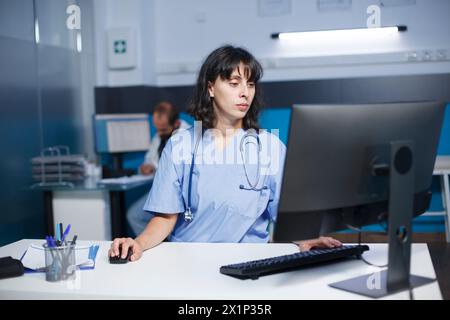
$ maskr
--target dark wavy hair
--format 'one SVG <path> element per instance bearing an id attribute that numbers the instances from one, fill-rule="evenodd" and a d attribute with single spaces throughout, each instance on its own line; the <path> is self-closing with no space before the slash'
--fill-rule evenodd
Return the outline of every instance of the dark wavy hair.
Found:
<path id="1" fill-rule="evenodd" d="M 194 94 L 191 100 L 188 111 L 197 121 L 202 121 L 202 126 L 205 130 L 213 128 L 216 122 L 216 117 L 213 106 L 212 99 L 209 94 L 208 87 L 209 82 L 214 83 L 219 77 L 223 80 L 230 79 L 233 71 L 237 69 L 241 63 L 245 65 L 244 73 L 248 80 L 255 83 L 255 96 L 249 110 L 243 120 L 243 129 L 247 130 L 252 129 L 259 130 L 258 118 L 261 106 L 261 101 L 260 90 L 258 82 L 262 78 L 263 70 L 259 62 L 255 59 L 253 55 L 243 48 L 226 45 L 215 50 L 207 57 L 202 66 L 199 73 Z"/>

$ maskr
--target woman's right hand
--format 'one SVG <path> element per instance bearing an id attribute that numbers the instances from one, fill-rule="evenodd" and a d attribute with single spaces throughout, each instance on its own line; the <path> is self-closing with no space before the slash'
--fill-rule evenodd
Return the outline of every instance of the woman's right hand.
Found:
<path id="1" fill-rule="evenodd" d="M 300 251 L 308 251 L 312 249 L 319 248 L 333 248 L 342 246 L 341 242 L 331 237 L 320 237 L 316 239 L 302 241 L 298 242 L 293 242 L 299 246 Z"/>
<path id="2" fill-rule="evenodd" d="M 126 258 L 128 251 L 130 247 L 132 251 L 132 254 L 130 258 L 130 261 L 134 262 L 141 258 L 143 251 L 141 245 L 135 240 L 131 238 L 116 238 L 111 245 L 111 247 L 109 251 L 108 252 L 108 256 L 115 257 L 119 255 L 119 247 L 123 248 L 121 249 L 122 259 Z"/>

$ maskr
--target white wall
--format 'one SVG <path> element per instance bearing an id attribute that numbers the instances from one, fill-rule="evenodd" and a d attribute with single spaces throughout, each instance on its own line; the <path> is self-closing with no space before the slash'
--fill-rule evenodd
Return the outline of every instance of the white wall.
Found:
<path id="1" fill-rule="evenodd" d="M 258 0 L 114 0 L 99 0 L 107 4 L 105 28 L 126 25 L 134 26 L 140 30 L 141 49 L 140 64 L 136 70 L 113 72 L 97 67 L 98 83 L 106 85 L 155 84 L 160 86 L 193 84 L 198 67 L 209 52 L 222 44 L 229 43 L 246 47 L 262 62 L 265 68 L 264 81 L 272 81 L 414 74 L 450 73 L 450 60 L 422 62 L 423 50 L 431 50 L 434 56 L 437 50 L 446 49 L 450 58 L 450 0 L 416 0 L 416 5 L 388 7 L 382 8 L 381 25 L 407 25 L 410 30 L 395 37 L 379 39 L 343 39 L 308 45 L 284 42 L 270 38 L 270 34 L 275 32 L 366 27 L 367 15 L 366 10 L 369 5 L 379 4 L 379 0 L 355 0 L 350 11 L 318 12 L 316 0 L 292 0 L 292 9 L 290 14 L 274 17 L 260 17 L 258 13 Z M 408 61 L 408 53 L 418 53 L 418 61 Z"/>
<path id="2" fill-rule="evenodd" d="M 155 37 L 154 4 L 153 0 L 94 0 L 94 8 L 96 19 L 95 24 L 96 46 L 96 86 L 112 86 L 155 85 L 155 58 L 154 53 Z M 107 33 L 111 28 L 130 27 L 136 31 L 137 60 L 137 64 L 136 68 L 129 70 L 110 70 L 108 66 L 107 43 Z"/>

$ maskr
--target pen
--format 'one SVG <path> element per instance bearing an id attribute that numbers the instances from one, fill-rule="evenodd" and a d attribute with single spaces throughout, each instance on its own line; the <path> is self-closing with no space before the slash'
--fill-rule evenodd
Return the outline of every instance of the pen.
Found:
<path id="1" fill-rule="evenodd" d="M 63 234 L 62 239 L 62 240 L 60 241 L 65 242 L 65 240 L 67 236 L 70 231 L 71 227 L 71 224 L 69 224 Z"/>
<path id="2" fill-rule="evenodd" d="M 77 235 L 74 235 L 74 237 L 71 243 L 71 246 L 70 246 L 68 255 L 69 257 L 72 251 L 75 247 L 77 238 Z"/>
<path id="3" fill-rule="evenodd" d="M 76 244 L 77 236 L 78 235 L 75 235 L 72 241 L 72 245 L 75 245 Z"/>
<path id="4" fill-rule="evenodd" d="M 59 240 L 57 241 L 53 238 L 51 238 L 53 245 L 54 248 L 57 248 L 59 245 Z"/>
<path id="5" fill-rule="evenodd" d="M 50 236 L 46 236 L 47 246 L 47 251 L 48 249 L 52 257 L 52 261 L 56 260 L 55 259 L 55 254 L 53 248 L 55 248 L 56 247 L 54 239 Z M 47 267 L 46 265 L 45 270 Z"/>
<path id="6" fill-rule="evenodd" d="M 67 255 L 65 257 L 67 262 L 69 258 L 70 259 L 71 254 L 74 249 L 75 249 L 76 245 L 77 235 L 74 235 L 73 239 L 69 248 Z"/>
<path id="7" fill-rule="evenodd" d="M 63 245 L 63 224 L 61 223 L 59 223 L 59 229 L 60 241 L 60 245 Z"/>
<path id="8" fill-rule="evenodd" d="M 49 236 L 46 237 L 47 241 L 49 247 L 52 248 L 56 247 L 56 242 L 53 237 Z"/>
<path id="9" fill-rule="evenodd" d="M 58 225 L 56 225 L 55 232 L 55 240 L 57 245 L 59 244 L 60 236 L 59 229 Z"/>
<path id="10" fill-rule="evenodd" d="M 49 236 L 47 236 L 45 237 L 47 245 L 48 248 L 52 247 L 52 244 Z"/>

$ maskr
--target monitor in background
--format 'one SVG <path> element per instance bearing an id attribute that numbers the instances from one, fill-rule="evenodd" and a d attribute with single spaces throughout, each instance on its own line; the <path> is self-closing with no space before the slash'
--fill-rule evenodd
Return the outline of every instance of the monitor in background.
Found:
<path id="1" fill-rule="evenodd" d="M 273 237 L 274 241 L 292 241 L 313 238 L 325 233 L 345 229 L 351 226 L 358 227 L 383 221 L 389 217 L 389 257 L 388 272 L 383 274 L 387 279 L 380 291 L 367 292 L 367 275 L 358 282 L 346 283 L 339 288 L 369 295 L 374 294 L 378 296 L 409 287 L 411 225 L 413 214 L 418 215 L 428 210 L 433 171 L 445 109 L 445 104 L 434 102 L 417 102 L 413 103 L 362 104 L 348 105 L 297 105 L 293 107 L 278 215 Z M 423 280 L 412 276 L 411 281 L 412 286 Z"/>
<path id="2" fill-rule="evenodd" d="M 127 175 L 122 168 L 122 153 L 146 151 L 149 149 L 151 140 L 150 123 L 148 114 L 98 114 L 94 116 L 94 127 L 96 152 L 100 154 L 111 154 L 113 159 L 113 173 L 109 176 L 116 176 Z"/>

